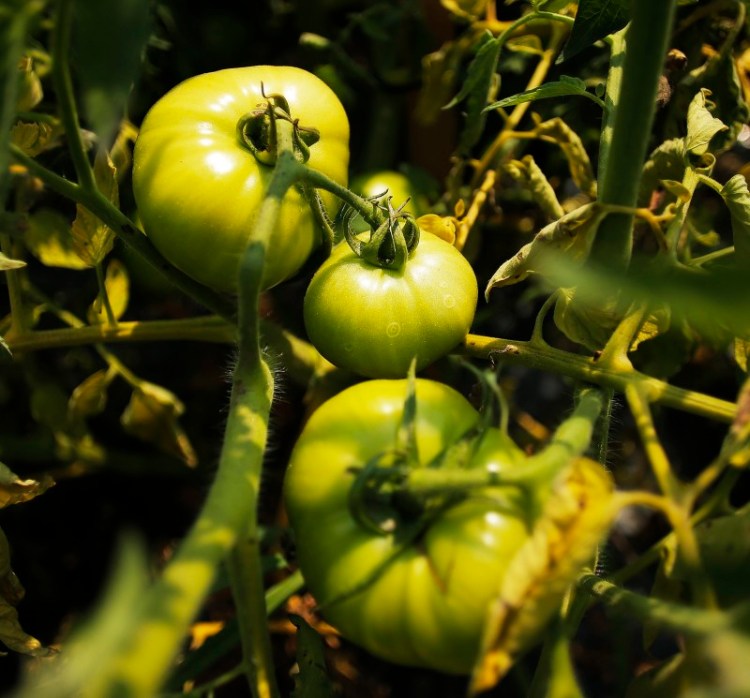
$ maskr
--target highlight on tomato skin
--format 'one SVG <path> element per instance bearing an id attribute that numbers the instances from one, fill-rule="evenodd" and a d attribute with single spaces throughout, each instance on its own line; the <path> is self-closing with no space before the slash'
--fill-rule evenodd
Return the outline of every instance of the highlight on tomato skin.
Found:
<path id="1" fill-rule="evenodd" d="M 423 233 L 417 246 L 401 270 L 382 269 L 359 258 L 345 242 L 339 243 L 311 280 L 304 299 L 304 321 L 309 338 L 322 355 L 334 364 L 368 377 L 404 378 L 413 358 L 417 359 L 417 370 L 424 368 L 457 347 L 469 331 L 474 318 L 478 295 L 476 276 L 468 261 L 451 245 L 429 233 Z"/>
<path id="2" fill-rule="evenodd" d="M 184 273 L 216 290 L 235 292 L 240 258 L 252 233 L 253 225 L 274 168 L 259 160 L 238 136 L 238 126 L 247 114 L 266 102 L 264 95 L 283 95 L 294 119 L 298 119 L 300 128 L 317 131 L 319 137 L 309 148 L 309 165 L 345 187 L 348 180 L 349 146 L 349 121 L 343 107 L 332 90 L 316 76 L 298 67 L 262 65 L 225 69 L 192 77 L 176 86 L 152 106 L 143 121 L 134 151 L 133 190 L 145 232 L 164 256 Z M 312 211 L 298 188 L 288 190 L 266 256 L 263 284 L 267 289 L 296 274 L 319 242 L 321 234 Z M 324 190 L 319 194 L 331 217 L 336 215 L 341 201 Z"/>

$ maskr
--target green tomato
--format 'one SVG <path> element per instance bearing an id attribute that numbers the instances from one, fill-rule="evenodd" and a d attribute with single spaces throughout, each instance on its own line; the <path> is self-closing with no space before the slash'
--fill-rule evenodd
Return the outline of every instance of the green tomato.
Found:
<path id="1" fill-rule="evenodd" d="M 392 197 L 392 206 L 397 209 L 409 199 L 404 211 L 410 213 L 416 218 L 426 212 L 426 203 L 423 196 L 416 190 L 411 180 L 405 175 L 397 171 L 383 170 L 357 176 L 350 182 L 350 189 L 361 196 L 367 198 L 384 194 L 387 190 L 387 195 Z M 368 231 L 369 225 L 359 216 L 352 220 L 352 228 L 356 233 Z"/>
<path id="2" fill-rule="evenodd" d="M 472 324 L 478 296 L 477 281 L 471 266 L 453 246 L 429 233 L 424 233 L 402 270 L 387 269 L 372 265 L 359 258 L 345 242 L 341 242 L 313 276 L 304 299 L 304 319 L 309 339 L 324 357 L 336 365 L 366 376 L 397 378 L 406 376 L 412 358 L 417 357 L 417 371 L 446 354 L 463 340 Z"/>
<path id="3" fill-rule="evenodd" d="M 407 380 L 374 380 L 357 384 L 333 397 L 314 412 L 294 447 L 284 485 L 285 504 L 295 536 L 298 563 L 309 588 L 327 618 L 345 637 L 379 657 L 400 664 L 430 668 L 449 673 L 464 674 L 472 670 L 491 602 L 496 599 L 509 562 L 529 536 L 529 524 L 523 506 L 510 508 L 500 488 L 485 488 L 440 513 L 413 543 L 404 548 L 398 529 L 392 534 L 380 534 L 362 526 L 352 515 L 348 497 L 354 477 L 352 471 L 392 446 L 401 421 L 407 389 Z M 477 424 L 479 415 L 464 397 L 449 386 L 425 379 L 417 379 L 415 432 L 421 468 Z M 467 467 L 484 467 L 490 462 L 509 468 L 523 457 L 519 449 L 499 430 L 490 429 L 479 448 L 480 457 Z"/>
<path id="4" fill-rule="evenodd" d="M 261 90 L 267 95 L 282 94 L 288 101 L 292 115 L 302 127 L 318 129 L 321 139 L 310 147 L 309 165 L 343 185 L 347 185 L 349 124 L 344 109 L 331 89 L 313 74 L 295 67 L 257 66 L 228 69 L 196 76 L 176 86 L 153 106 L 144 119 L 134 150 L 133 179 L 134 193 L 146 234 L 167 259 L 191 277 L 219 291 L 235 291 L 240 258 L 252 234 L 254 223 L 274 168 L 259 162 L 238 136 L 238 121 L 265 101 Z M 266 289 L 288 278 L 300 269 L 320 238 L 311 210 L 301 192 L 294 187 L 287 192 L 266 255 L 262 286 Z M 321 191 L 321 198 L 332 216 L 340 204 L 333 195 Z"/>

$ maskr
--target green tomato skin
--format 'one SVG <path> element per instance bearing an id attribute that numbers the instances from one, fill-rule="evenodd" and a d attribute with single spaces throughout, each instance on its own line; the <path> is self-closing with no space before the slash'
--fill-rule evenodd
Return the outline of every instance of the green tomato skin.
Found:
<path id="1" fill-rule="evenodd" d="M 392 198 L 391 205 L 397 209 L 409 199 L 404 211 L 417 217 L 426 212 L 426 203 L 423 197 L 416 191 L 408 177 L 398 171 L 383 170 L 357 176 L 350 182 L 350 189 L 361 196 L 367 198 L 380 195 L 387 191 Z M 359 216 L 352 220 L 352 229 L 357 233 L 368 231 L 370 226 Z"/>
<path id="2" fill-rule="evenodd" d="M 261 83 L 266 95 L 281 94 L 288 100 L 293 118 L 299 119 L 301 126 L 319 129 L 321 139 L 310 148 L 309 164 L 343 185 L 347 184 L 349 123 L 343 108 L 334 93 L 319 78 L 297 67 L 255 66 L 227 69 L 190 78 L 163 96 L 145 116 L 134 150 L 133 179 L 134 193 L 145 232 L 166 258 L 189 276 L 219 291 L 235 292 L 241 255 L 252 235 L 253 225 L 274 168 L 258 162 L 249 149 L 241 145 L 236 131 L 238 120 L 263 102 Z M 310 208 L 299 190 L 293 186 L 286 194 L 266 255 L 263 284 L 266 289 L 293 275 L 304 263 L 320 237 Z M 321 198 L 332 216 L 340 204 L 334 196 L 321 190 Z"/>
<path id="3" fill-rule="evenodd" d="M 335 365 L 369 377 L 399 378 L 406 376 L 412 358 L 417 356 L 417 371 L 446 354 L 460 343 L 469 331 L 473 319 L 478 297 L 477 281 L 470 264 L 453 246 L 429 233 L 423 233 L 418 245 L 402 270 L 385 269 L 371 265 L 357 257 L 345 242 L 340 243 L 315 274 L 307 290 L 304 302 L 304 319 L 309 338 L 321 354 Z"/>
<path id="4" fill-rule="evenodd" d="M 362 465 L 375 455 L 392 446 L 401 418 L 408 385 L 405 380 L 377 380 L 360 383 L 331 398 L 312 415 L 293 450 L 284 486 L 285 503 L 296 540 L 298 562 L 311 593 L 322 606 L 322 614 L 348 639 L 387 661 L 457 674 L 469 674 L 474 664 L 490 603 L 495 600 L 510 560 L 530 535 L 525 513 L 511 514 L 493 499 L 497 488 L 489 488 L 447 510 L 429 526 L 420 540 L 397 555 L 370 585 L 362 586 L 401 545 L 394 535 L 379 535 L 361 527 L 349 512 L 348 495 L 353 478 L 350 468 Z M 420 463 L 425 464 L 478 423 L 478 414 L 465 398 L 448 386 L 425 379 L 416 379 L 416 434 Z M 515 460 L 518 456 L 511 444 L 508 459 Z M 356 588 L 356 594 L 335 601 Z"/>

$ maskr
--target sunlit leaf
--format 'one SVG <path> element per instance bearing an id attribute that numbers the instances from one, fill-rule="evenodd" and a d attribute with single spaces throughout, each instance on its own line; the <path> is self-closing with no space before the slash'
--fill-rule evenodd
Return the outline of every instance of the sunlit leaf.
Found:
<path id="1" fill-rule="evenodd" d="M 50 208 L 42 208 L 29 215 L 27 228 L 24 234 L 23 241 L 25 245 L 34 256 L 46 266 L 73 269 L 84 269 L 89 267 L 75 252 L 70 222 L 63 214 Z"/>
<path id="2" fill-rule="evenodd" d="M 107 399 L 107 390 L 115 375 L 111 370 L 102 369 L 92 374 L 75 388 L 68 402 L 68 409 L 72 419 L 82 419 L 99 414 L 105 410 Z"/>
<path id="3" fill-rule="evenodd" d="M 459 152 L 466 153 L 474 146 L 483 132 L 485 120 L 484 110 L 490 96 L 490 91 L 496 83 L 497 77 L 496 68 L 502 45 L 500 41 L 487 32 L 481 38 L 478 44 L 477 52 L 468 69 L 467 76 L 459 93 L 446 105 L 446 109 L 451 108 L 466 100 L 465 110 L 466 114 L 464 126 L 459 141 Z"/>
<path id="4" fill-rule="evenodd" d="M 562 60 L 567 60 L 592 45 L 597 41 L 624 28 L 629 20 L 629 0 L 579 0 L 575 21 L 569 38 L 562 51 Z"/>
<path id="5" fill-rule="evenodd" d="M 197 464 L 197 457 L 188 439 L 179 424 L 178 418 L 184 411 L 184 405 L 173 393 L 162 387 L 149 382 L 142 382 L 133 391 L 130 401 L 121 417 L 121 423 L 127 432 L 147 442 L 153 443 L 162 450 L 179 458 L 192 467 Z"/>
<path id="6" fill-rule="evenodd" d="M 326 666 L 323 641 L 319 634 L 299 615 L 291 614 L 290 619 L 297 629 L 297 664 L 299 672 L 295 678 L 295 686 L 291 696 L 295 698 L 332 698 L 335 694 Z"/>
<path id="7" fill-rule="evenodd" d="M 685 148 L 687 153 L 697 156 L 704 155 L 709 149 L 710 142 L 716 134 L 727 129 L 726 125 L 719 119 L 713 116 L 709 109 L 709 104 L 707 98 L 710 94 L 709 90 L 701 89 L 690 103 L 687 114 L 687 135 L 685 139 Z"/>
<path id="8" fill-rule="evenodd" d="M 748 362 L 750 355 L 750 339 L 735 338 L 733 349 L 735 361 L 742 370 L 747 373 L 749 368 L 749 364 Z"/>
<path id="9" fill-rule="evenodd" d="M 4 464 L 0 462 L 0 509 L 15 504 L 26 502 L 42 494 L 55 484 L 52 478 L 48 475 L 44 474 L 38 480 L 32 479 L 21 479 Z"/>
<path id="10" fill-rule="evenodd" d="M 488 0 L 440 0 L 441 5 L 450 12 L 460 18 L 465 19 L 474 19 L 483 14 L 488 4 Z"/>
<path id="11" fill-rule="evenodd" d="M 82 87 L 84 112 L 105 147 L 109 147 L 122 117 L 132 85 L 138 74 L 143 51 L 152 29 L 149 0 L 121 0 L 115 3 L 108 3 L 97 0 L 78 0 L 75 5 L 74 45 L 78 75 Z"/>
<path id="12" fill-rule="evenodd" d="M 571 264 L 585 260 L 588 254 L 597 227 L 604 215 L 600 208 L 593 204 L 586 204 L 544 227 L 531 242 L 523 246 L 515 256 L 503 263 L 490 279 L 485 291 L 485 298 L 495 288 L 517 283 L 524 280 L 532 273 L 539 273 L 542 259 L 548 261 L 551 256 L 558 258 L 566 257 Z"/>
<path id="13" fill-rule="evenodd" d="M 560 80 L 547 82 L 540 86 L 502 99 L 491 104 L 483 109 L 486 111 L 544 99 L 571 96 L 585 96 L 590 94 L 587 90 L 585 82 L 578 78 L 567 76 L 561 76 Z"/>
<path id="14" fill-rule="evenodd" d="M 104 283 L 106 294 L 115 320 L 119 320 L 127 309 L 129 298 L 129 279 L 126 267 L 120 260 L 112 259 L 107 266 Z M 97 298 L 89 309 L 88 319 L 91 324 L 108 324 L 109 318 L 102 299 Z"/>
<path id="15" fill-rule="evenodd" d="M 456 238 L 456 226 L 453 217 L 447 216 L 440 216 L 436 214 L 425 214 L 416 219 L 421 231 L 428 232 L 444 240 L 450 244 L 453 244 Z"/>
<path id="16" fill-rule="evenodd" d="M 530 538 L 512 559 L 496 602 L 492 604 L 483 635 L 482 646 L 471 680 L 471 693 L 476 694 L 493 687 L 509 670 L 520 653 L 538 638 L 540 632 L 559 608 L 566 591 L 593 558 L 599 544 L 609 529 L 616 513 L 613 497 L 614 487 L 611 477 L 598 462 L 582 458 L 575 461 L 559 477 Z"/>
<path id="17" fill-rule="evenodd" d="M 89 266 L 95 266 L 103 261 L 112 248 L 114 241 L 114 233 L 97 217 L 78 203 L 76 217 L 72 225 L 73 245 L 76 252 L 83 261 Z M 97 154 L 94 167 L 95 176 L 97 187 L 108 200 L 117 205 L 119 200 L 116 168 L 105 151 L 101 148 Z"/>
<path id="18" fill-rule="evenodd" d="M 23 260 L 18 260 L 7 257 L 4 253 L 0 252 L 0 271 L 4 271 L 21 268 L 26 266 L 26 264 Z"/>
<path id="19" fill-rule="evenodd" d="M 750 194 L 747 181 L 741 173 L 730 178 L 722 188 L 721 194 L 730 212 L 736 263 L 739 268 L 750 272 Z"/>

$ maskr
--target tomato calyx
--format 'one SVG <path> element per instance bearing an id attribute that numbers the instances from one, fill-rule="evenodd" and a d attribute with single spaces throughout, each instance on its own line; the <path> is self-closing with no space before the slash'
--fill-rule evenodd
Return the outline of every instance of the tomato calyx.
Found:
<path id="1" fill-rule="evenodd" d="M 271 167 L 275 165 L 277 157 L 277 120 L 283 120 L 292 124 L 295 158 L 303 164 L 310 158 L 310 147 L 319 141 L 320 133 L 316 128 L 300 126 L 298 119 L 292 118 L 290 106 L 286 98 L 280 94 L 266 95 L 261 84 L 261 92 L 266 101 L 259 104 L 251 111 L 240 118 L 237 123 L 237 134 L 240 144 L 251 152 L 259 163 Z"/>
<path id="2" fill-rule="evenodd" d="M 366 234 L 356 235 L 351 225 L 352 218 L 357 214 L 351 207 L 343 214 L 343 226 L 345 239 L 354 253 L 369 264 L 383 268 L 398 270 L 404 267 L 409 257 L 419 243 L 420 230 L 415 218 L 403 209 L 408 203 L 408 199 L 396 209 L 392 208 L 392 197 L 385 194 L 365 199 L 374 205 L 375 219 L 378 225 L 370 229 L 369 239 Z"/>

